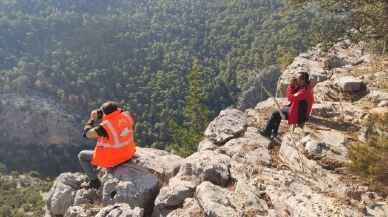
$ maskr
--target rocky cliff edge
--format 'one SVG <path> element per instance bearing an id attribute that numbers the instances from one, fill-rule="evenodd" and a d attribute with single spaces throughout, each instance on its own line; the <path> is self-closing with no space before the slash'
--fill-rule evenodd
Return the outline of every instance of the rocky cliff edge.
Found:
<path id="1" fill-rule="evenodd" d="M 387 79 L 388 62 L 381 61 L 382 67 L 374 66 L 373 57 L 363 51 L 362 46 L 344 41 L 334 46 L 326 55 L 322 56 L 319 47 L 297 57 L 280 78 L 279 89 L 283 90 L 288 78 L 300 71 L 306 71 L 312 74 L 315 84 L 316 103 L 313 109 L 313 116 L 304 129 L 290 129 L 286 124 L 282 124 L 279 140 L 271 141 L 261 136 L 257 131 L 263 127 L 274 107 L 272 99 L 259 103 L 256 107 L 242 111 L 230 108 L 223 111 L 210 123 L 198 148 L 198 152 L 184 159 L 164 151 L 139 147 L 134 160 L 111 170 L 101 170 L 99 175 L 104 183 L 100 191 L 83 189 L 86 176 L 76 173 L 63 173 L 58 177 L 49 193 L 46 210 L 46 217 L 54 216 L 75 217 L 141 217 L 145 216 L 160 217 L 249 217 L 258 216 L 281 217 L 330 217 L 335 216 L 352 217 L 365 216 L 388 217 L 388 201 L 385 195 L 373 191 L 358 177 L 346 172 L 348 144 L 364 140 L 368 137 L 368 130 L 363 127 L 363 120 L 372 113 L 388 113 L 388 92 L 382 85 Z M 286 98 L 277 98 L 281 104 L 287 104 Z"/>

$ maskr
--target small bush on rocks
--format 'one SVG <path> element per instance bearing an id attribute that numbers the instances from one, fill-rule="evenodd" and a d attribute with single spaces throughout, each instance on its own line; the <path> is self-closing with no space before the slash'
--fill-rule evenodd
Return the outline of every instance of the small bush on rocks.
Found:
<path id="1" fill-rule="evenodd" d="M 368 141 L 365 143 L 351 145 L 349 149 L 348 156 L 350 161 L 350 165 L 351 170 L 361 175 L 367 179 L 370 184 L 377 184 L 381 186 L 384 182 L 388 190 L 388 169 L 386 165 L 388 164 L 388 137 L 387 133 L 388 125 L 388 112 L 385 113 L 379 115 L 375 114 L 370 116 L 367 121 L 369 131 Z"/>

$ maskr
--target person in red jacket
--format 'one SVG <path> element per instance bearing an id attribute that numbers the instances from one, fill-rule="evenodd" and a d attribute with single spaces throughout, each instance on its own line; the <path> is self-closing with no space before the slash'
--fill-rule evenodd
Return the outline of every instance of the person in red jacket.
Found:
<path id="1" fill-rule="evenodd" d="M 280 112 L 282 112 L 284 116 L 288 121 L 288 124 L 292 125 L 294 124 L 302 128 L 303 128 L 305 123 L 308 119 L 311 113 L 312 109 L 312 105 L 314 100 L 313 93 L 313 87 L 307 72 L 299 72 L 297 78 L 293 78 L 290 83 L 287 89 L 287 97 L 290 104 L 280 109 L 280 111 L 274 111 L 271 116 L 267 123 L 266 127 L 263 132 L 261 132 L 262 135 L 269 138 L 272 138 L 277 136 L 281 120 L 281 116 Z"/>

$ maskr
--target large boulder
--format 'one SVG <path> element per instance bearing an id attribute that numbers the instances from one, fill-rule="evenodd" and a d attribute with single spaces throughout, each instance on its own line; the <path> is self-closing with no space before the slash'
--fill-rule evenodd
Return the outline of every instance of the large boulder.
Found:
<path id="1" fill-rule="evenodd" d="M 139 207 L 148 210 L 152 209 L 154 200 L 158 193 L 159 189 L 158 177 L 151 173 L 145 168 L 140 166 L 133 163 L 128 163 L 114 168 L 102 171 L 102 180 L 103 184 L 102 191 L 102 200 L 104 204 L 124 203 L 128 204 L 132 207 Z"/>
<path id="2" fill-rule="evenodd" d="M 343 167 L 347 162 L 347 155 L 348 151 L 345 145 L 347 141 L 344 134 L 338 131 L 334 130 L 319 130 L 315 132 L 302 138 L 301 142 L 304 147 L 304 153 L 308 158 L 316 160 L 323 168 L 331 170 L 339 167 Z"/>
<path id="3" fill-rule="evenodd" d="M 123 203 L 119 203 L 117 204 L 111 205 L 104 208 L 94 217 L 143 217 L 144 213 L 144 210 L 138 207 L 136 207 L 132 209 L 128 204 Z"/>
<path id="4" fill-rule="evenodd" d="M 212 151 L 206 150 L 207 151 L 197 152 L 185 159 L 177 175 L 178 176 L 185 177 L 185 179 L 192 180 L 198 184 L 204 181 L 208 181 L 212 182 L 217 185 L 226 186 L 230 179 L 230 174 L 229 170 L 230 166 L 230 158 L 229 156 Z"/>
<path id="5" fill-rule="evenodd" d="M 180 157 L 163 150 L 156 149 L 150 148 L 145 148 L 137 147 L 135 155 L 133 159 L 131 160 L 130 164 L 136 164 L 145 168 L 146 168 L 159 177 L 159 180 L 161 184 L 165 183 L 178 172 L 183 159 Z"/>
<path id="6" fill-rule="evenodd" d="M 367 88 L 366 87 L 365 83 L 361 80 L 352 76 L 345 76 L 337 78 L 336 83 L 341 89 L 343 92 L 352 93 L 363 91 Z"/>
<path id="7" fill-rule="evenodd" d="M 220 114 L 210 123 L 205 132 L 205 136 L 216 144 L 221 145 L 231 139 L 239 136 L 244 133 L 247 126 L 247 118 L 245 114 L 241 111 L 236 109 L 229 108 L 220 112 Z"/>
<path id="8" fill-rule="evenodd" d="M 80 174 L 74 173 L 64 173 L 57 177 L 57 178 L 54 182 L 53 186 L 50 191 L 48 195 L 47 204 L 47 208 L 48 213 L 52 216 L 63 216 L 66 212 L 69 207 L 73 205 L 74 199 L 76 195 L 76 191 L 80 189 L 82 183 L 86 180 L 86 176 Z"/>
<path id="9" fill-rule="evenodd" d="M 200 151 L 211 150 L 215 150 L 218 146 L 216 145 L 210 140 L 206 138 L 205 139 L 201 141 L 198 145 L 198 149 L 199 153 Z"/>
<path id="10" fill-rule="evenodd" d="M 204 213 L 209 217 L 237 217 L 238 215 L 237 211 L 233 208 L 230 199 L 232 194 L 227 190 L 213 184 L 209 182 L 204 182 L 197 187 L 196 194 L 196 198 L 203 209 Z"/>
<path id="11" fill-rule="evenodd" d="M 331 118 L 339 115 L 339 112 L 337 108 L 336 109 L 336 104 L 332 103 L 324 102 L 326 103 L 317 103 L 313 104 L 312 111 L 311 115 L 323 118 Z"/>
<path id="12" fill-rule="evenodd" d="M 264 216 L 268 214 L 268 210 L 269 208 L 266 201 L 260 198 L 264 194 L 260 194 L 256 188 L 244 182 L 238 182 L 233 192 L 215 185 L 209 182 L 204 182 L 197 187 L 196 195 L 195 195 L 206 216 L 213 217 L 223 217 L 228 216 L 232 217 L 243 216 Z"/>
<path id="13" fill-rule="evenodd" d="M 171 211 L 179 207 L 184 203 L 185 199 L 193 197 L 196 185 L 196 183 L 192 181 L 183 179 L 179 176 L 170 179 L 168 186 L 163 187 L 160 191 L 155 201 L 155 205 L 153 213 L 153 217 L 163 217 L 167 215 Z"/>
<path id="14" fill-rule="evenodd" d="M 254 171 L 261 166 L 270 166 L 272 162 L 272 158 L 269 151 L 271 142 L 270 140 L 262 136 L 258 133 L 256 128 L 248 127 L 246 132 L 243 137 L 237 138 L 229 141 L 223 146 L 219 148 L 218 152 L 223 153 L 231 157 L 231 166 L 230 170 L 232 178 L 238 180 L 250 177 Z"/>

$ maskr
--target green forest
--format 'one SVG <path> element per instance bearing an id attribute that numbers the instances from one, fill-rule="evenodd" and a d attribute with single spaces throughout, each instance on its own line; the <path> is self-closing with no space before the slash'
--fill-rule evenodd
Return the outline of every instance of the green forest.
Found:
<path id="1" fill-rule="evenodd" d="M 232 105 L 246 107 L 254 104 L 265 97 L 247 93 L 259 73 L 265 73 L 262 83 L 274 92 L 274 82 L 282 69 L 299 53 L 322 41 L 331 41 L 344 35 L 350 27 L 348 23 L 351 16 L 336 13 L 315 2 L 299 6 L 300 2 L 277 0 L 154 0 L 85 0 L 75 1 L 53 0 L 0 0 L 0 93 L 16 92 L 20 94 L 43 93 L 66 105 L 67 109 L 85 120 L 89 111 L 107 100 L 115 100 L 123 103 L 136 119 L 136 137 L 139 145 L 165 149 L 168 145 L 172 147 L 181 146 L 192 135 L 197 138 L 207 125 L 206 121 L 211 120 L 222 109 Z M 187 124 L 201 122 L 194 132 L 187 132 Z M 196 115 L 186 114 L 196 107 L 200 107 Z M 193 77 L 193 70 L 198 70 Z"/>

